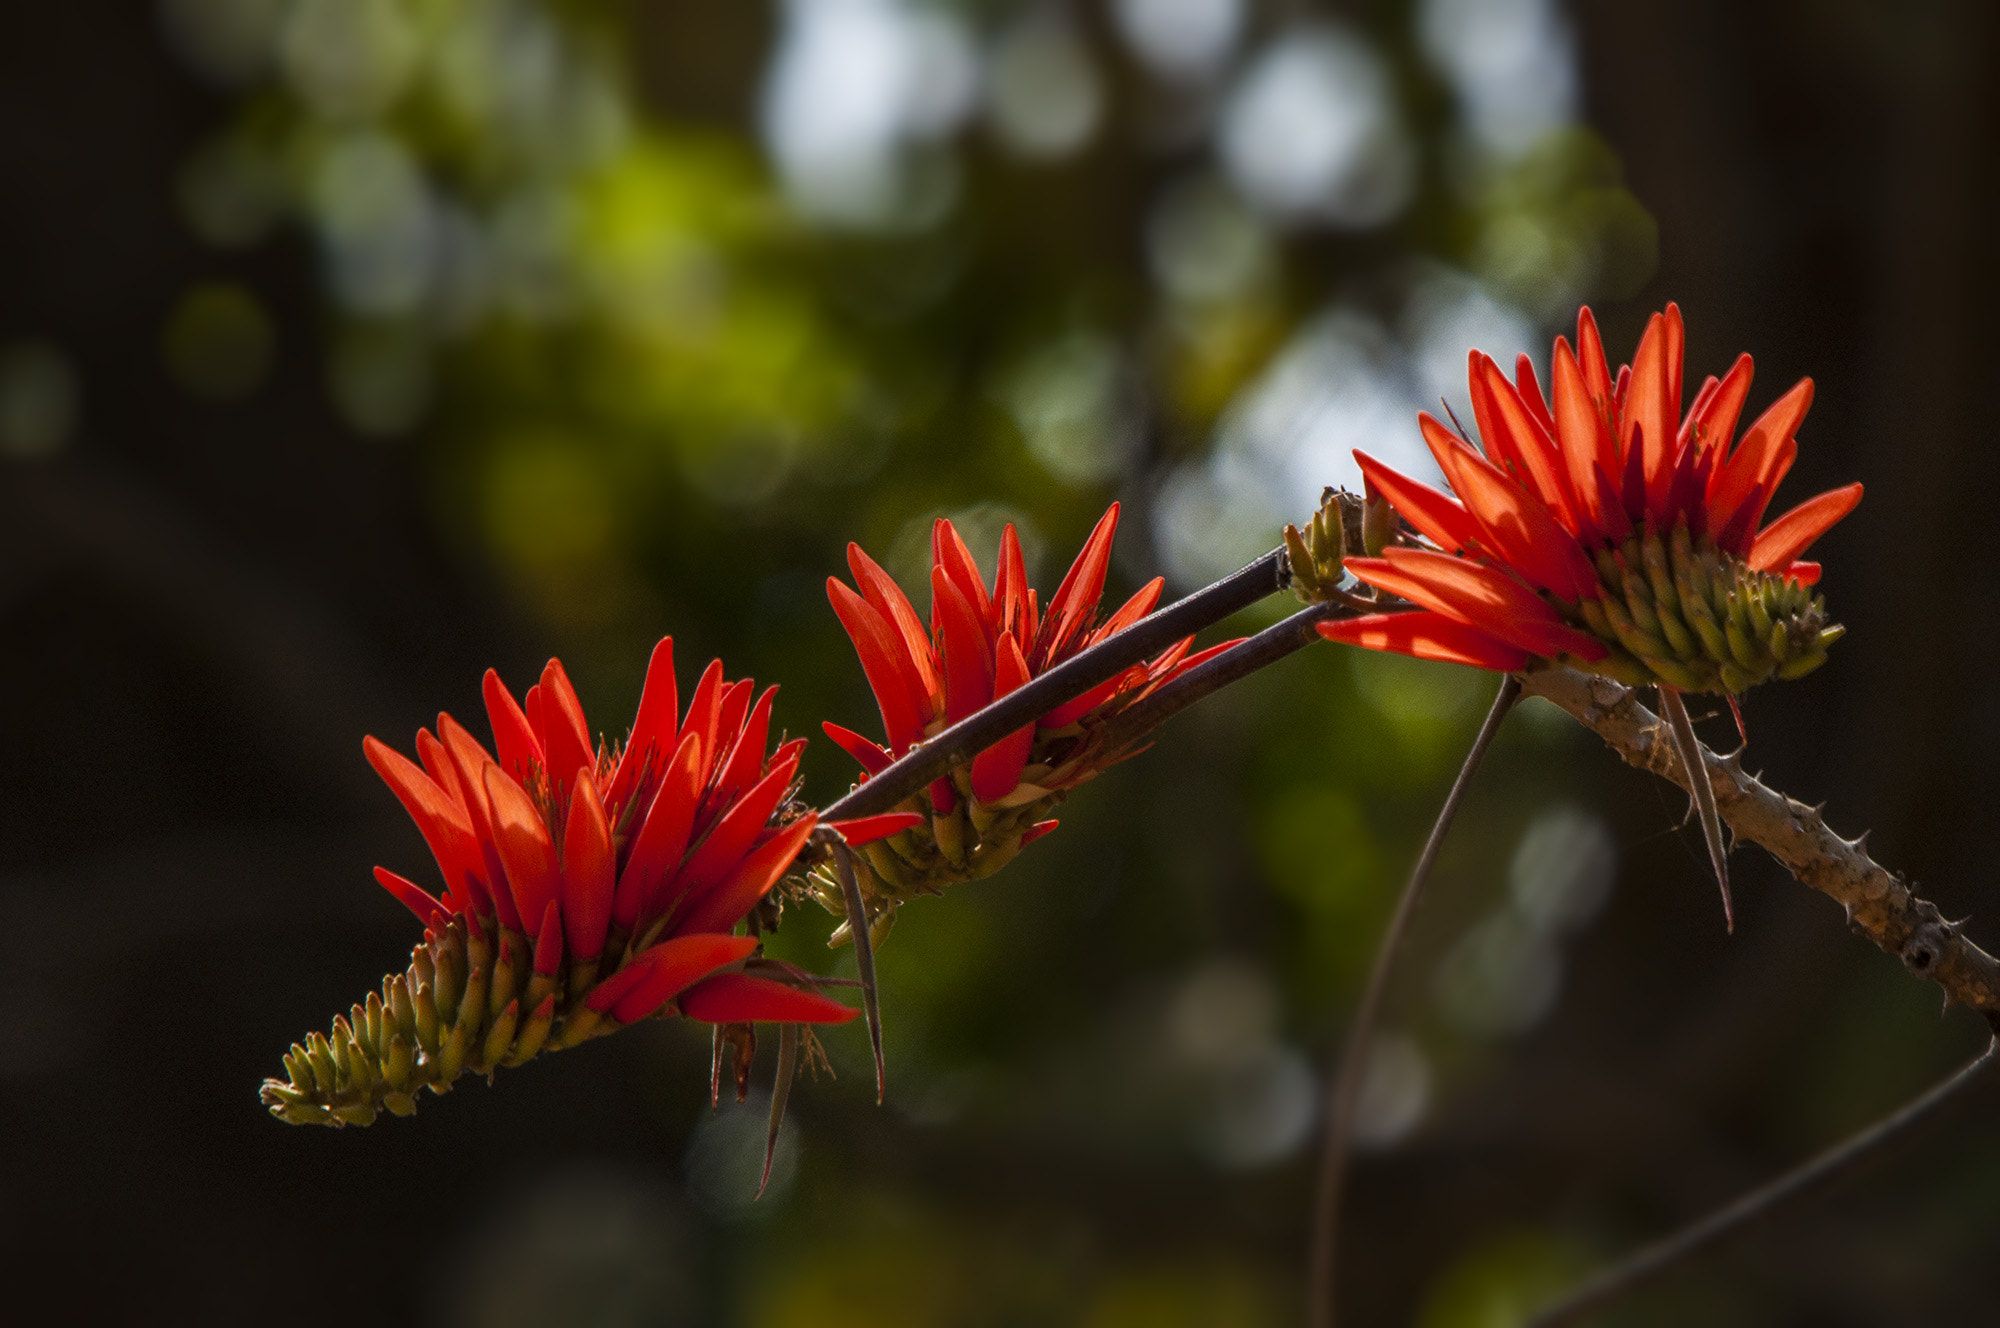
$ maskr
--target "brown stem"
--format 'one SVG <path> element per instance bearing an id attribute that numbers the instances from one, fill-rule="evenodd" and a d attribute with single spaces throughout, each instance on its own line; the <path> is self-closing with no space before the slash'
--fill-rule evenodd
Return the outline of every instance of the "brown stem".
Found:
<path id="1" fill-rule="evenodd" d="M 1962 935 L 1959 924 L 1945 919 L 1935 905 L 1915 894 L 1903 879 L 1875 862 L 1864 849 L 1865 835 L 1845 841 L 1826 826 L 1819 811 L 1772 789 L 1742 769 L 1740 753 L 1724 758 L 1700 746 L 1719 815 L 1739 839 L 1758 843 L 1799 880 L 1842 904 L 1852 927 L 1919 976 L 1939 984 L 1948 1000 L 1976 1009 L 2000 1030 L 2000 962 Z M 1689 788 L 1690 781 L 1657 717 L 1639 703 L 1633 690 L 1611 680 L 1563 668 L 1548 668 L 1520 675 L 1528 694 L 1545 697 L 1598 734 L 1629 763 Z"/>
<path id="2" fill-rule="evenodd" d="M 1333 1075 L 1315 1209 L 1309 1264 L 1309 1323 L 1315 1328 L 1333 1328 L 1337 1318 L 1337 1273 L 1341 1202 L 1354 1115 L 1363 1081 L 1367 1053 L 1389 977 L 1429 875 L 1474 774 L 1504 719 L 1523 693 L 1519 679 L 1505 678 L 1450 790 L 1380 942 L 1359 1006 Z"/>
<path id="3" fill-rule="evenodd" d="M 1525 1328 L 1564 1328 L 1626 1297 L 1746 1231 L 1778 1209 L 1839 1178 L 1909 1131 L 1982 1077 L 1995 1061 L 2000 1039 L 1996 1037 L 1979 1057 L 1895 1112 L 1773 1182 L 1742 1197 L 1599 1274 L 1530 1318 Z"/>

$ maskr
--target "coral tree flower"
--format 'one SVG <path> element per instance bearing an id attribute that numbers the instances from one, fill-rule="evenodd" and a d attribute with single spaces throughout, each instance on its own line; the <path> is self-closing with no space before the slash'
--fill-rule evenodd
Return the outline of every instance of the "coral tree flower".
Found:
<path id="1" fill-rule="evenodd" d="M 670 637 L 654 650 L 633 730 L 621 750 L 595 745 L 562 665 L 553 659 L 521 705 L 489 670 L 483 689 L 498 758 L 448 715 L 416 736 L 417 763 L 369 737 L 364 754 L 408 811 L 434 854 L 445 885 L 440 896 L 380 866 L 375 877 L 427 927 L 408 970 L 284 1057 L 288 1080 L 266 1080 L 262 1095 L 275 1115 L 291 1123 L 368 1124 L 381 1106 L 408 1115 L 419 1086 L 443 1093 L 460 1073 L 511 1065 L 653 1015 L 677 1014 L 717 1024 L 843 1022 L 857 1012 L 811 990 L 797 970 L 757 957 L 757 938 L 733 933 L 799 859 L 818 818 L 791 801 L 803 739 L 767 751 L 775 687 L 755 697 L 751 680 L 725 681 L 719 659 L 702 674 L 684 714 L 679 712 Z M 867 826 L 849 826 L 849 838 L 866 838 Z"/>
<path id="2" fill-rule="evenodd" d="M 1350 558 L 1345 565 L 1358 579 L 1418 606 L 1417 611 L 1369 615 L 1320 625 L 1322 635 L 1352 644 L 1509 672 L 1546 658 L 1636 684 L 1733 694 L 1772 677 L 1795 678 L 1817 667 L 1843 629 L 1830 623 L 1814 586 L 1821 568 L 1800 555 L 1862 498 L 1858 482 L 1819 494 L 1766 524 L 1766 509 L 1797 455 L 1795 435 L 1812 397 L 1809 378 L 1786 392 L 1736 441 L 1737 424 L 1751 386 L 1752 360 L 1743 354 L 1723 378 L 1708 377 L 1682 416 L 1683 324 L 1676 305 L 1652 317 L 1631 364 L 1611 374 L 1594 318 L 1580 311 L 1576 349 L 1559 337 L 1554 346 L 1551 396 L 1546 399 L 1524 354 L 1511 382 L 1489 356 L 1470 356 L 1470 393 L 1484 453 L 1425 413 L 1418 418 L 1424 438 L 1456 496 L 1442 493 L 1357 452 L 1371 494 L 1384 496 L 1425 540 L 1394 543 L 1378 558 Z"/>
<path id="3" fill-rule="evenodd" d="M 940 518 L 932 528 L 931 616 L 927 627 L 892 578 L 855 543 L 847 550 L 855 587 L 830 577 L 828 595 L 858 654 L 881 713 L 886 746 L 830 722 L 824 730 L 862 765 L 864 780 L 913 747 L 1151 613 L 1164 583 L 1157 577 L 1100 624 L 1097 619 L 1119 513 L 1116 502 L 1103 515 L 1046 608 L 1028 583 L 1017 533 L 1010 523 L 1002 534 L 994 583 L 989 590 L 954 525 Z M 1001 740 L 904 805 L 923 820 L 868 847 L 862 856 L 874 879 L 862 882 L 876 931 L 884 931 L 898 901 L 992 873 L 1057 823 L 1045 817 L 1070 789 L 1133 753 L 1130 741 L 1108 749 L 1100 733 L 1104 722 L 1225 645 L 1189 656 L 1190 637 L 1148 662 L 1137 664 Z M 830 908 L 840 897 L 831 878 L 823 882 Z"/>

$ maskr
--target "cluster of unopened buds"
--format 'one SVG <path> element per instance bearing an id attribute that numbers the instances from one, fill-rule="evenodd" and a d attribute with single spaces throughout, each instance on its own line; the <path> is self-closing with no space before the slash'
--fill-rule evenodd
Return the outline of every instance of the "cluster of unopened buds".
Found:
<path id="1" fill-rule="evenodd" d="M 1523 355 L 1511 380 L 1484 354 L 1471 355 L 1470 392 L 1479 442 L 1425 414 L 1417 422 L 1449 493 L 1359 454 L 1364 494 L 1328 493 L 1320 511 L 1261 563 L 1158 614 L 1160 579 L 1100 616 L 1120 508 L 1106 511 L 1053 595 L 1032 589 L 1015 529 L 1003 531 L 990 584 L 949 520 L 932 529 L 928 619 L 875 560 L 849 545 L 850 584 L 829 578 L 827 591 L 880 710 L 881 740 L 828 722 L 824 731 L 861 766 L 856 788 L 824 812 L 799 799 L 800 739 L 773 742 L 773 694 L 710 663 L 681 705 L 670 640 L 655 649 L 635 718 L 622 744 L 594 735 L 559 662 L 518 700 L 489 671 L 484 686 L 491 750 L 446 714 L 416 737 L 414 761 L 370 737 L 364 752 L 423 832 L 443 882 L 437 894 L 383 867 L 375 875 L 426 929 L 406 969 L 289 1052 L 262 1097 L 288 1123 L 359 1124 L 414 1110 L 418 1095 L 655 1017 L 715 1025 L 712 1083 L 744 1083 L 757 1024 L 777 1024 L 783 1049 L 777 1105 L 815 1026 L 859 1013 L 827 990 L 852 985 L 766 957 L 761 942 L 788 900 L 815 898 L 843 918 L 834 942 L 854 942 L 873 1017 L 872 952 L 905 902 L 992 874 L 1057 825 L 1052 814 L 1072 791 L 1141 748 L 1167 694 L 1209 690 L 1266 658 L 1261 638 L 1194 651 L 1192 632 L 1286 585 L 1308 602 L 1318 634 L 1344 643 L 1512 673 L 1560 664 L 1656 689 L 1681 741 L 1683 690 L 1735 697 L 1755 684 L 1816 669 L 1842 630 L 1828 619 L 1806 547 L 1859 502 L 1859 484 L 1827 492 L 1766 523 L 1766 507 L 1792 463 L 1812 384 L 1793 387 L 1736 439 L 1752 376 L 1748 356 L 1701 386 L 1683 415 L 1681 316 L 1672 306 L 1652 318 L 1631 365 L 1612 372 L 1588 310 L 1579 317 L 1576 346 L 1556 340 L 1548 396 Z M 1005 726 L 952 749 L 953 739 L 1003 715 Z M 1703 813 L 1727 898 L 1711 798 Z"/>

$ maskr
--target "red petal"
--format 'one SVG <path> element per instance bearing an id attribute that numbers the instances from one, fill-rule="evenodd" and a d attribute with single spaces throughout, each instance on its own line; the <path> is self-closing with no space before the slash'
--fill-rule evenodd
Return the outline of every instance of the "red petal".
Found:
<path id="1" fill-rule="evenodd" d="M 552 658 L 546 665 L 540 683 L 543 701 L 542 743 L 553 790 L 558 793 L 567 788 L 577 770 L 587 768 L 594 772 L 596 767 L 596 751 L 590 739 L 582 707 L 560 662 Z"/>
<path id="2" fill-rule="evenodd" d="M 688 1018 L 714 1023 L 759 1022 L 831 1024 L 848 1022 L 860 1012 L 824 996 L 764 978 L 738 973 L 714 976 L 686 992 L 679 1005 Z"/>
<path id="3" fill-rule="evenodd" d="M 1011 522 L 1003 528 L 996 576 L 995 609 L 1001 630 L 1013 634 L 1022 645 L 1032 644 L 1034 629 L 1027 599 L 1028 591 L 1024 559 L 1016 530 Z"/>
<path id="4" fill-rule="evenodd" d="M 1798 505 L 1773 522 L 1758 534 L 1752 546 L 1748 561 L 1753 569 L 1773 570 L 1787 566 L 1822 534 L 1854 509 L 1863 496 L 1863 484 L 1853 483 L 1821 494 Z"/>
<path id="5" fill-rule="evenodd" d="M 1523 403 L 1543 430 L 1552 440 L 1555 436 L 1556 427 L 1538 381 L 1532 361 L 1527 353 L 1523 352 L 1517 356 L 1515 387 Z"/>
<path id="6" fill-rule="evenodd" d="M 1615 443 L 1597 402 L 1591 396 L 1588 381 L 1566 342 L 1557 339 L 1553 356 L 1554 410 L 1558 448 L 1568 471 L 1580 521 L 1579 534 L 1586 527 L 1602 533 L 1607 521 L 1596 476 L 1600 468 L 1607 473 L 1615 467 Z"/>
<path id="7" fill-rule="evenodd" d="M 1442 467 L 1477 525 L 1483 546 L 1529 581 L 1572 601 L 1596 590 L 1596 576 L 1573 537 L 1558 524 L 1547 508 L 1503 477 L 1489 462 L 1467 449 L 1433 448 Z"/>
<path id="8" fill-rule="evenodd" d="M 420 762 L 424 770 L 444 794 L 453 801 L 463 804 L 463 798 L 459 790 L 456 770 L 450 757 L 441 744 L 427 729 L 419 729 L 416 742 Z"/>
<path id="9" fill-rule="evenodd" d="M 669 635 L 656 644 L 651 655 L 635 721 L 609 789 L 608 806 L 621 810 L 650 771 L 667 757 L 676 737 L 678 699 L 672 652 L 673 642 Z"/>
<path id="10" fill-rule="evenodd" d="M 1783 454 L 1810 406 L 1814 390 L 1811 378 L 1803 379 L 1768 408 L 1751 426 L 1725 464 L 1714 473 L 1707 497 L 1712 531 L 1729 526 L 1758 483 L 1768 483 L 1772 490 L 1790 464 Z"/>
<path id="11" fill-rule="evenodd" d="M 622 1023 L 646 1016 L 691 983 L 725 965 L 743 959 L 757 948 L 755 938 L 699 933 L 674 938 L 650 947 L 595 987 L 586 998 L 585 1005 L 600 1012 L 611 1011 Z M 648 995 L 658 992 L 647 1005 L 643 1000 L 627 1002 L 628 998 L 642 993 Z"/>
<path id="12" fill-rule="evenodd" d="M 1348 559 L 1346 567 L 1361 579 L 1477 629 L 1498 640 L 1550 659 L 1564 651 L 1590 661 L 1602 659 L 1608 651 L 1595 637 L 1566 625 L 1551 607 L 1523 585 L 1495 569 L 1444 554 L 1418 550 L 1390 549 L 1383 559 Z"/>
<path id="13" fill-rule="evenodd" d="M 1164 584 L 1164 577 L 1156 577 L 1135 594 L 1089 636 L 1089 642 L 1094 644 L 1130 627 L 1151 613 L 1162 595 Z"/>
<path id="14" fill-rule="evenodd" d="M 489 669 L 484 676 L 482 689 L 499 757 L 498 763 L 504 772 L 522 781 L 529 780 L 532 771 L 545 765 L 544 754 L 522 710 L 504 686 L 495 670 Z"/>
<path id="15" fill-rule="evenodd" d="M 827 587 L 830 600 L 856 651 L 879 708 L 891 751 L 899 754 L 921 739 L 922 725 L 918 702 L 905 681 L 908 660 L 900 639 L 866 600 L 835 578 L 829 578 Z"/>
<path id="16" fill-rule="evenodd" d="M 932 568 L 932 618 L 942 645 L 941 660 L 943 664 L 947 723 L 955 724 L 985 706 L 993 698 L 992 645 L 982 626 L 975 609 L 943 567 Z"/>
<path id="17" fill-rule="evenodd" d="M 685 918 L 676 920 L 672 928 L 678 934 L 731 930 L 761 900 L 794 863 L 816 824 L 816 815 L 809 815 L 781 830 L 767 842 L 741 858 L 729 876 L 694 902 Z"/>
<path id="18" fill-rule="evenodd" d="M 552 977 L 560 970 L 563 956 L 563 922 L 562 911 L 557 900 L 551 898 L 544 911 L 541 926 L 537 932 L 533 960 L 533 972 L 544 977 Z"/>
<path id="19" fill-rule="evenodd" d="M 695 898 L 729 875 L 765 828 L 782 800 L 796 772 L 793 762 L 779 763 L 720 817 L 693 852 L 679 877 L 679 887 L 670 894 Z"/>
<path id="20" fill-rule="evenodd" d="M 983 632 L 989 631 L 993 620 L 991 601 L 974 560 L 952 523 L 943 517 L 934 521 L 932 538 L 933 578 L 940 569 L 964 597 L 975 614 Z M 935 589 L 933 608 L 935 629 Z"/>
<path id="21" fill-rule="evenodd" d="M 1627 391 L 1621 442 L 1628 458 L 1638 451 L 1646 511 L 1657 518 L 1671 478 L 1674 443 L 1678 433 L 1678 400 L 1672 397 L 1676 370 L 1668 361 L 1672 338 L 1667 319 L 1657 313 L 1650 318 L 1633 361 L 1631 382 Z"/>
<path id="22" fill-rule="evenodd" d="M 1822 573 L 1822 565 L 1815 561 L 1794 561 L 1785 571 L 1786 576 L 1805 585 L 1814 585 L 1819 581 Z"/>
<path id="23" fill-rule="evenodd" d="M 1474 411 L 1482 439 L 1487 440 L 1490 453 L 1495 440 L 1505 439 L 1505 452 L 1518 468 L 1520 480 L 1570 530 L 1579 528 L 1561 459 L 1552 439 L 1521 400 L 1496 363 L 1482 352 L 1471 352 L 1469 380 Z"/>
<path id="24" fill-rule="evenodd" d="M 1033 824 L 1022 835 L 1019 845 L 1023 847 L 1052 832 L 1058 827 L 1059 822 L 1055 819 L 1047 819 Z"/>
<path id="25" fill-rule="evenodd" d="M 1610 418 L 1614 413 L 1614 388 L 1600 334 L 1592 312 L 1587 306 L 1579 310 L 1578 325 L 1577 355 L 1587 393 L 1602 414 Z"/>
<path id="26" fill-rule="evenodd" d="M 714 760 L 723 694 L 728 684 L 724 683 L 722 661 L 718 658 L 711 661 L 700 677 L 679 731 L 679 740 L 691 735 L 700 739 L 704 764 L 699 772 L 698 782 L 705 784 L 709 766 Z"/>
<path id="27" fill-rule="evenodd" d="M 716 797 L 724 802 L 732 800 L 759 777 L 762 771 L 768 746 L 771 709 L 778 688 L 774 684 L 759 697 L 748 718 L 734 736 L 734 748 L 716 785 Z M 725 728 L 724 737 L 730 736 Z"/>
<path id="28" fill-rule="evenodd" d="M 890 765 L 893 759 L 887 751 L 858 733 L 831 722 L 822 722 L 824 732 L 863 767 L 865 772 L 870 775 L 876 774 Z"/>
<path id="29" fill-rule="evenodd" d="M 958 801 L 956 790 L 950 778 L 947 776 L 936 779 L 929 785 L 927 793 L 935 814 L 949 816 L 955 811 Z"/>
<path id="30" fill-rule="evenodd" d="M 1368 484 L 1373 485 L 1390 504 L 1421 533 L 1450 553 L 1478 547 L 1478 526 L 1457 500 L 1397 471 L 1357 450 L 1354 454 Z M 1420 415 L 1420 425 L 1428 432 L 1434 428 L 1441 432 L 1443 428 L 1427 415 Z"/>
<path id="31" fill-rule="evenodd" d="M 1317 631 L 1328 639 L 1369 649 L 1401 653 L 1422 659 L 1465 664 L 1508 673 L 1526 667 L 1528 652 L 1507 645 L 1470 627 L 1436 613 L 1417 611 L 1404 613 L 1367 615 L 1318 624 Z"/>
<path id="32" fill-rule="evenodd" d="M 444 880 L 448 898 L 457 893 L 468 904 L 479 897 L 476 893 L 466 897 L 466 876 L 478 877 L 483 861 L 469 816 L 456 799 L 447 795 L 432 778 L 412 762 L 372 737 L 364 738 L 364 754 L 371 765 L 399 799 L 430 847 Z"/>
<path id="33" fill-rule="evenodd" d="M 1030 722 L 976 755 L 973 761 L 970 776 L 973 797 L 986 802 L 994 802 L 1012 792 L 1018 785 L 1032 748 L 1035 724 Z M 1005 634 L 1000 638 L 993 698 L 999 700 L 1026 683 L 1029 675 L 1025 661 L 1013 637 Z"/>
<path id="34" fill-rule="evenodd" d="M 375 877 L 384 888 L 413 912 L 426 927 L 432 927 L 434 919 L 449 918 L 452 913 L 443 903 L 405 878 L 378 865 L 374 870 Z"/>
<path id="35" fill-rule="evenodd" d="M 476 879 L 488 907 L 502 924 L 519 930 L 520 924 L 494 839 L 489 801 L 483 787 L 483 770 L 494 763 L 492 758 L 474 738 L 448 714 L 439 714 L 439 736 L 457 772 L 464 808 L 478 847 L 480 866 Z"/>
<path id="36" fill-rule="evenodd" d="M 840 834 L 850 846 L 859 846 L 895 835 L 924 823 L 927 818 L 918 812 L 893 812 L 871 816 L 824 823 Z"/>
<path id="37" fill-rule="evenodd" d="M 933 647 L 931 638 L 901 587 L 854 542 L 848 545 L 848 562 L 862 596 L 900 634 L 904 649 L 894 655 L 899 665 L 908 665 L 905 681 L 912 695 L 929 698 L 929 712 L 942 711 L 943 699 L 941 685 L 932 661 Z"/>
<path id="38" fill-rule="evenodd" d="M 482 780 L 490 805 L 496 846 L 506 874 L 507 882 L 520 919 L 540 919 L 548 902 L 559 896 L 560 880 L 554 846 L 535 803 L 516 781 L 506 776 L 497 765 L 487 765 Z"/>
<path id="39" fill-rule="evenodd" d="M 611 916 L 616 879 L 615 854 L 610 824 L 593 779 L 585 771 L 579 771 L 571 798 L 563 840 L 563 864 L 562 911 L 570 951 L 580 960 L 594 960 L 601 954 Z"/>
<path id="40" fill-rule="evenodd" d="M 638 918 L 655 914 L 654 901 L 665 892 L 686 849 L 701 794 L 702 743 L 699 734 L 690 733 L 682 737 L 637 830 L 616 887 L 612 917 L 624 930 L 636 930 Z"/>
<path id="41" fill-rule="evenodd" d="M 1061 658 L 1075 635 L 1089 626 L 1095 615 L 1109 566 L 1110 551 L 1120 511 L 1120 504 L 1114 501 L 1100 519 L 1051 600 L 1041 634 L 1031 663 L 1043 669 Z"/>
<path id="42" fill-rule="evenodd" d="M 1690 413 L 1684 432 L 1690 437 L 1698 438 L 1704 451 L 1714 450 L 1726 456 L 1754 377 L 1754 364 L 1750 355 L 1742 354 L 1710 395 L 1704 397 Z"/>

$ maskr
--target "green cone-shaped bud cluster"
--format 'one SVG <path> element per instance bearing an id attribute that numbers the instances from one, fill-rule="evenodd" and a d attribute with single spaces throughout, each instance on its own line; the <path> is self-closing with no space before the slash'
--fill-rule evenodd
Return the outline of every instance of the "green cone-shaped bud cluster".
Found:
<path id="1" fill-rule="evenodd" d="M 1827 649 L 1846 629 L 1827 620 L 1823 599 L 1797 580 L 1753 568 L 1678 524 L 1667 537 L 1644 530 L 1619 547 L 1598 549 L 1593 557 L 1604 592 L 1601 598 L 1583 600 L 1570 617 L 1612 649 L 1606 660 L 1576 665 L 1632 685 L 1662 683 L 1686 691 L 1735 694 L 1771 678 L 1796 679 L 1825 663 Z"/>
<path id="2" fill-rule="evenodd" d="M 1346 552 L 1361 547 L 1362 500 L 1354 495 L 1329 487 L 1324 490 L 1321 505 L 1303 530 L 1295 525 L 1285 525 L 1284 536 L 1293 594 L 1306 604 L 1320 603 L 1332 597 L 1343 575 L 1342 566 Z"/>
<path id="3" fill-rule="evenodd" d="M 331 1033 L 313 1032 L 304 1045 L 294 1044 L 284 1058 L 286 1080 L 266 1079 L 259 1095 L 277 1118 L 291 1124 L 369 1125 L 383 1108 L 400 1116 L 414 1113 L 419 1088 L 443 1094 L 461 1074 L 519 1065 L 545 1050 L 569 1046 L 620 1027 L 617 1021 L 583 1003 L 595 983 L 598 963 L 566 964 L 553 976 L 534 973 L 529 938 L 488 921 L 483 934 L 469 934 L 463 917 L 455 918 L 413 950 L 409 970 L 384 979 L 381 991 L 332 1021 Z"/>

